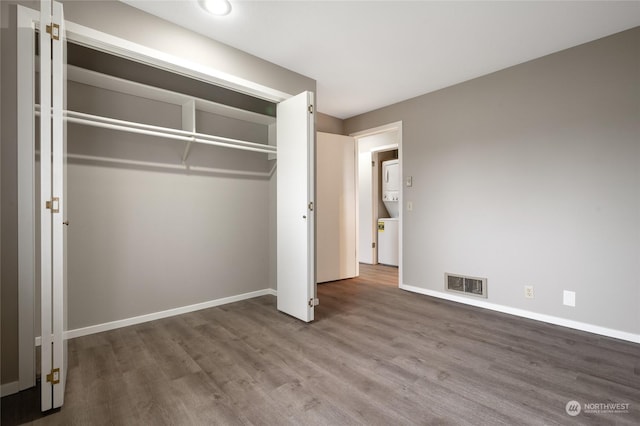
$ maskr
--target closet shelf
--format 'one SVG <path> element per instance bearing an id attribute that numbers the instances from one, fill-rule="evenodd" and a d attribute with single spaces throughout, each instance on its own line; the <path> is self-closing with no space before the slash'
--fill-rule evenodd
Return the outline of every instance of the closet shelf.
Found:
<path id="1" fill-rule="evenodd" d="M 111 91 L 180 106 L 193 101 L 197 110 L 234 119 L 268 126 L 276 123 L 275 117 L 244 110 L 238 108 L 160 88 L 139 83 L 81 68 L 71 65 L 67 65 L 67 77 L 71 81 Z"/>
<path id="2" fill-rule="evenodd" d="M 103 128 L 171 139 L 194 143 L 198 143 L 235 149 L 271 154 L 277 154 L 277 149 L 275 146 L 212 135 L 204 134 L 195 132 L 152 125 L 116 119 L 89 114 L 64 109 L 63 114 L 64 119 L 68 122 Z M 36 105 L 35 110 L 35 114 L 39 116 L 40 112 L 40 105 Z"/>

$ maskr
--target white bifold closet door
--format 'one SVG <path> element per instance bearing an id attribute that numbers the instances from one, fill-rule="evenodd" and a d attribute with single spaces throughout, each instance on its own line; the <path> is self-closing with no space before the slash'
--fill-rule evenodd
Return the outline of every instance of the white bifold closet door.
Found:
<path id="1" fill-rule="evenodd" d="M 40 129 L 40 146 L 41 188 L 40 193 L 41 237 L 41 375 L 41 407 L 43 411 L 63 406 L 67 367 L 67 346 L 63 334 L 66 328 L 66 218 L 66 146 L 63 116 L 66 98 L 64 19 L 62 4 L 48 0 L 41 0 L 40 34 L 40 100 L 41 106 Z"/>
<path id="2" fill-rule="evenodd" d="M 315 174 L 314 170 L 315 130 L 313 115 L 314 104 L 313 93 L 305 92 L 277 104 L 277 309 L 303 321 L 308 322 L 314 320 L 314 307 L 317 303 L 315 273 L 315 222 L 314 218 Z"/>

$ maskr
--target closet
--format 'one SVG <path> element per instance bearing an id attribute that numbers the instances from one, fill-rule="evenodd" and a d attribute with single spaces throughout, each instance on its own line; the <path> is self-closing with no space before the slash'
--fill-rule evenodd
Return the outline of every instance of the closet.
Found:
<path id="1" fill-rule="evenodd" d="M 277 293 L 277 309 L 304 321 L 312 321 L 315 304 L 314 144 L 313 93 L 307 92 L 294 96 L 230 76 L 64 20 L 62 4 L 45 0 L 40 13 L 18 6 L 19 180 L 20 237 L 19 267 L 21 271 L 20 334 L 21 377 L 36 377 L 28 368 L 35 335 L 40 337 L 43 411 L 63 404 L 66 364 L 65 339 L 250 297 Z M 29 321 L 29 311 L 39 317 L 42 333 Z"/>

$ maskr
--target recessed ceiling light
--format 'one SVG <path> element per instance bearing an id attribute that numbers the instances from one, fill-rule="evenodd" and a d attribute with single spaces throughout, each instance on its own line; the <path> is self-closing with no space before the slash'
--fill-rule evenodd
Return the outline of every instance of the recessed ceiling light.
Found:
<path id="1" fill-rule="evenodd" d="M 200 6 L 206 11 L 214 15 L 221 16 L 227 15 L 231 12 L 232 8 L 230 2 L 227 0 L 199 0 Z"/>

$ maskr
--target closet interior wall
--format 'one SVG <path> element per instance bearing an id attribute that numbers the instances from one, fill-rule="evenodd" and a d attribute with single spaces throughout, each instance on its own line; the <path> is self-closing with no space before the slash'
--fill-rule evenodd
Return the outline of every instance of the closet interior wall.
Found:
<path id="1" fill-rule="evenodd" d="M 69 155 L 68 174 L 69 228 L 68 233 L 69 329 L 80 328 L 265 289 L 269 286 L 269 184 L 273 162 L 265 154 L 197 144 L 192 145 L 186 164 L 221 170 L 214 173 L 193 172 L 185 168 L 164 168 L 159 165 L 180 165 L 185 145 L 179 141 L 69 123 L 67 137 Z M 102 116 L 179 129 L 182 125 L 181 106 L 143 98 L 74 82 L 68 82 L 68 109 Z M 267 144 L 268 126 L 199 111 L 196 115 L 196 131 Z M 132 161 L 157 163 L 159 167 L 131 164 Z M 86 160 L 91 157 L 110 158 L 115 162 Z"/>
<path id="2" fill-rule="evenodd" d="M 18 329 L 17 325 L 18 307 L 18 264 L 17 189 L 17 145 L 7 142 L 17 140 L 17 91 L 9 89 L 16 86 L 17 70 L 10 65 L 15 63 L 17 58 L 16 35 L 6 23 L 13 18 L 4 2 L 0 2 L 0 44 L 1 48 L 0 63 L 1 118 L 0 133 L 1 138 L 0 149 L 0 157 L 1 161 L 0 174 L 1 189 L 0 194 L 0 243 L 1 256 L 0 260 L 0 302 L 0 347 L 2 351 L 0 359 L 0 381 L 3 385 L 18 381 L 18 351 L 8 351 L 4 348 L 18 348 Z"/>

